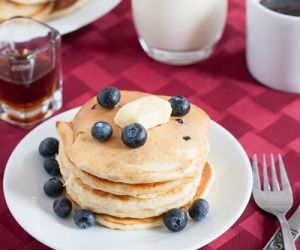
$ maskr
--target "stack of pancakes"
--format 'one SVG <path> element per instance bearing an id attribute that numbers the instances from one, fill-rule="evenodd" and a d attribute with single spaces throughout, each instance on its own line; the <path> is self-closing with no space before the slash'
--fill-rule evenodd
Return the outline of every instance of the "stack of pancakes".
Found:
<path id="1" fill-rule="evenodd" d="M 205 195 L 213 178 L 213 167 L 207 163 L 208 149 L 208 132 L 210 124 L 210 120 L 206 113 L 196 106 L 192 105 L 189 113 L 178 120 L 178 117 L 171 117 L 167 123 L 152 128 L 147 131 L 148 135 L 146 143 L 141 147 L 133 149 L 125 146 L 121 139 L 121 128 L 114 123 L 114 118 L 120 107 L 129 102 L 149 94 L 127 91 L 121 91 L 121 99 L 119 105 L 113 109 L 106 109 L 100 106 L 95 97 L 86 102 L 71 122 L 58 121 L 56 125 L 61 141 L 57 158 L 60 164 L 61 171 L 65 184 L 67 196 L 79 207 L 92 210 L 96 214 L 96 218 L 99 223 L 110 228 L 127 229 L 147 228 L 161 225 L 163 214 L 173 208 L 181 207 L 187 209 L 194 200 Z M 99 142 L 91 137 L 91 129 L 94 123 L 100 120 L 110 122 L 113 129 L 113 136 L 107 142 Z"/>
<path id="2" fill-rule="evenodd" d="M 16 16 L 23 16 L 30 17 L 34 19 L 44 21 L 63 16 L 68 14 L 76 10 L 85 4 L 89 0 L 0 0 L 0 21 Z"/>

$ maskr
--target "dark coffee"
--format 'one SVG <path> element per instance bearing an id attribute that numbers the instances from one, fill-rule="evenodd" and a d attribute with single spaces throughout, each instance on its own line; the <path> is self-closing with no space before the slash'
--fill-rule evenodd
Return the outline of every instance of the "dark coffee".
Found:
<path id="1" fill-rule="evenodd" d="M 261 0 L 261 2 L 260 3 L 269 9 L 274 11 L 280 13 L 288 15 L 296 16 L 300 16 L 300 0 Z"/>

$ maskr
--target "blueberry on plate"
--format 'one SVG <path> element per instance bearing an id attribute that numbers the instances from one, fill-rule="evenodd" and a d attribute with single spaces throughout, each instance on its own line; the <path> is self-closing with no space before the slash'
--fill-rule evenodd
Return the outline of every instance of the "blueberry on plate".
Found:
<path id="1" fill-rule="evenodd" d="M 56 215 L 62 218 L 64 218 L 68 216 L 71 213 L 72 209 L 72 205 L 71 201 L 67 198 L 66 197 L 62 197 L 55 200 L 54 199 L 53 206 L 53 210 Z"/>
<path id="2" fill-rule="evenodd" d="M 81 209 L 76 212 L 74 216 L 74 221 L 77 226 L 82 229 L 85 229 L 91 227 L 96 224 L 96 219 L 94 214 L 92 211 L 85 209 Z"/>
<path id="3" fill-rule="evenodd" d="M 144 145 L 147 139 L 147 132 L 145 128 L 140 124 L 136 123 L 133 123 L 128 125 L 123 128 L 121 136 L 123 143 L 127 146 L 131 148 L 136 148 L 141 146 Z"/>
<path id="4" fill-rule="evenodd" d="M 112 128 L 110 124 L 104 121 L 97 121 L 93 126 L 91 130 L 92 137 L 97 140 L 102 141 L 107 141 L 111 136 L 113 132 Z"/>
<path id="5" fill-rule="evenodd" d="M 182 230 L 186 227 L 188 219 L 186 213 L 182 210 L 178 208 L 174 208 L 165 213 L 164 218 L 163 217 L 164 224 L 170 231 L 174 232 L 178 232 Z"/>
<path id="6" fill-rule="evenodd" d="M 109 87 L 102 89 L 97 95 L 97 100 L 100 105 L 105 108 L 114 108 L 114 107 L 120 100 L 121 96 L 120 92 L 117 88 L 113 87 Z"/>
<path id="7" fill-rule="evenodd" d="M 169 102 L 172 108 L 172 116 L 183 116 L 187 114 L 190 110 L 190 104 L 188 100 L 185 97 L 181 96 L 175 96 L 171 98 L 170 97 Z"/>
<path id="8" fill-rule="evenodd" d="M 52 176 L 59 176 L 61 175 L 58 161 L 54 158 L 49 158 L 45 159 L 45 160 L 43 164 L 43 166 L 47 173 Z"/>
<path id="9" fill-rule="evenodd" d="M 44 157 L 51 157 L 55 156 L 58 152 L 59 145 L 59 141 L 56 138 L 48 137 L 41 142 L 39 146 L 39 153 Z"/>
<path id="10" fill-rule="evenodd" d="M 64 189 L 62 181 L 58 178 L 53 177 L 53 178 L 50 179 L 46 181 L 43 187 L 45 194 L 50 197 L 56 197 L 62 194 Z"/>
<path id="11" fill-rule="evenodd" d="M 194 201 L 192 205 L 189 209 L 189 211 L 188 211 L 191 218 L 197 221 L 199 221 L 205 218 L 207 215 L 209 211 L 209 203 L 204 199 L 198 199 Z"/>

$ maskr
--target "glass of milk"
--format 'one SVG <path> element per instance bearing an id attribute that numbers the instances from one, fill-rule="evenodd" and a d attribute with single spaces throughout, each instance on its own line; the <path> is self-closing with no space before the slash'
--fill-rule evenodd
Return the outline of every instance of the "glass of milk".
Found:
<path id="1" fill-rule="evenodd" d="M 152 58 L 158 61 L 169 64 L 180 65 L 192 64 L 202 60 L 210 56 L 216 44 L 222 36 L 226 20 L 228 0 L 132 0 L 133 19 L 140 43 L 144 51 Z"/>

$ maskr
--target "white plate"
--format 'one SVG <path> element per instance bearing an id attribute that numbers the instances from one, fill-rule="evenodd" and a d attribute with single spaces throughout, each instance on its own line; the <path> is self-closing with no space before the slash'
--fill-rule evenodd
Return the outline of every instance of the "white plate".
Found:
<path id="1" fill-rule="evenodd" d="M 120 3 L 121 0 L 89 0 L 88 3 L 81 8 L 68 15 L 49 21 L 48 24 L 59 31 L 63 35 L 72 32 L 85 26 L 93 22 L 107 13 Z"/>
<path id="2" fill-rule="evenodd" d="M 74 224 L 72 218 L 62 219 L 55 216 L 52 210 L 52 200 L 43 193 L 43 184 L 49 178 L 42 166 L 43 160 L 38 153 L 38 146 L 41 140 L 48 136 L 56 137 L 55 124 L 56 120 L 71 120 L 78 109 L 72 109 L 48 120 L 31 131 L 17 146 L 11 155 L 7 164 L 4 175 L 4 194 L 9 209 L 16 220 L 29 234 L 46 245 L 55 249 L 100 249 L 147 250 L 164 250 L 168 249 L 177 250 L 189 249 L 193 250 L 207 244 L 222 234 L 237 220 L 244 210 L 249 200 L 252 187 L 252 180 L 251 167 L 246 154 L 242 147 L 232 135 L 217 123 L 213 122 L 209 137 L 210 145 L 210 152 L 209 159 L 215 169 L 215 180 L 207 197 L 211 209 L 208 217 L 202 222 L 197 223 L 190 221 L 186 229 L 178 233 L 168 232 L 164 227 L 148 230 L 122 231 L 109 229 L 98 226 L 85 230 L 78 229 Z"/>

